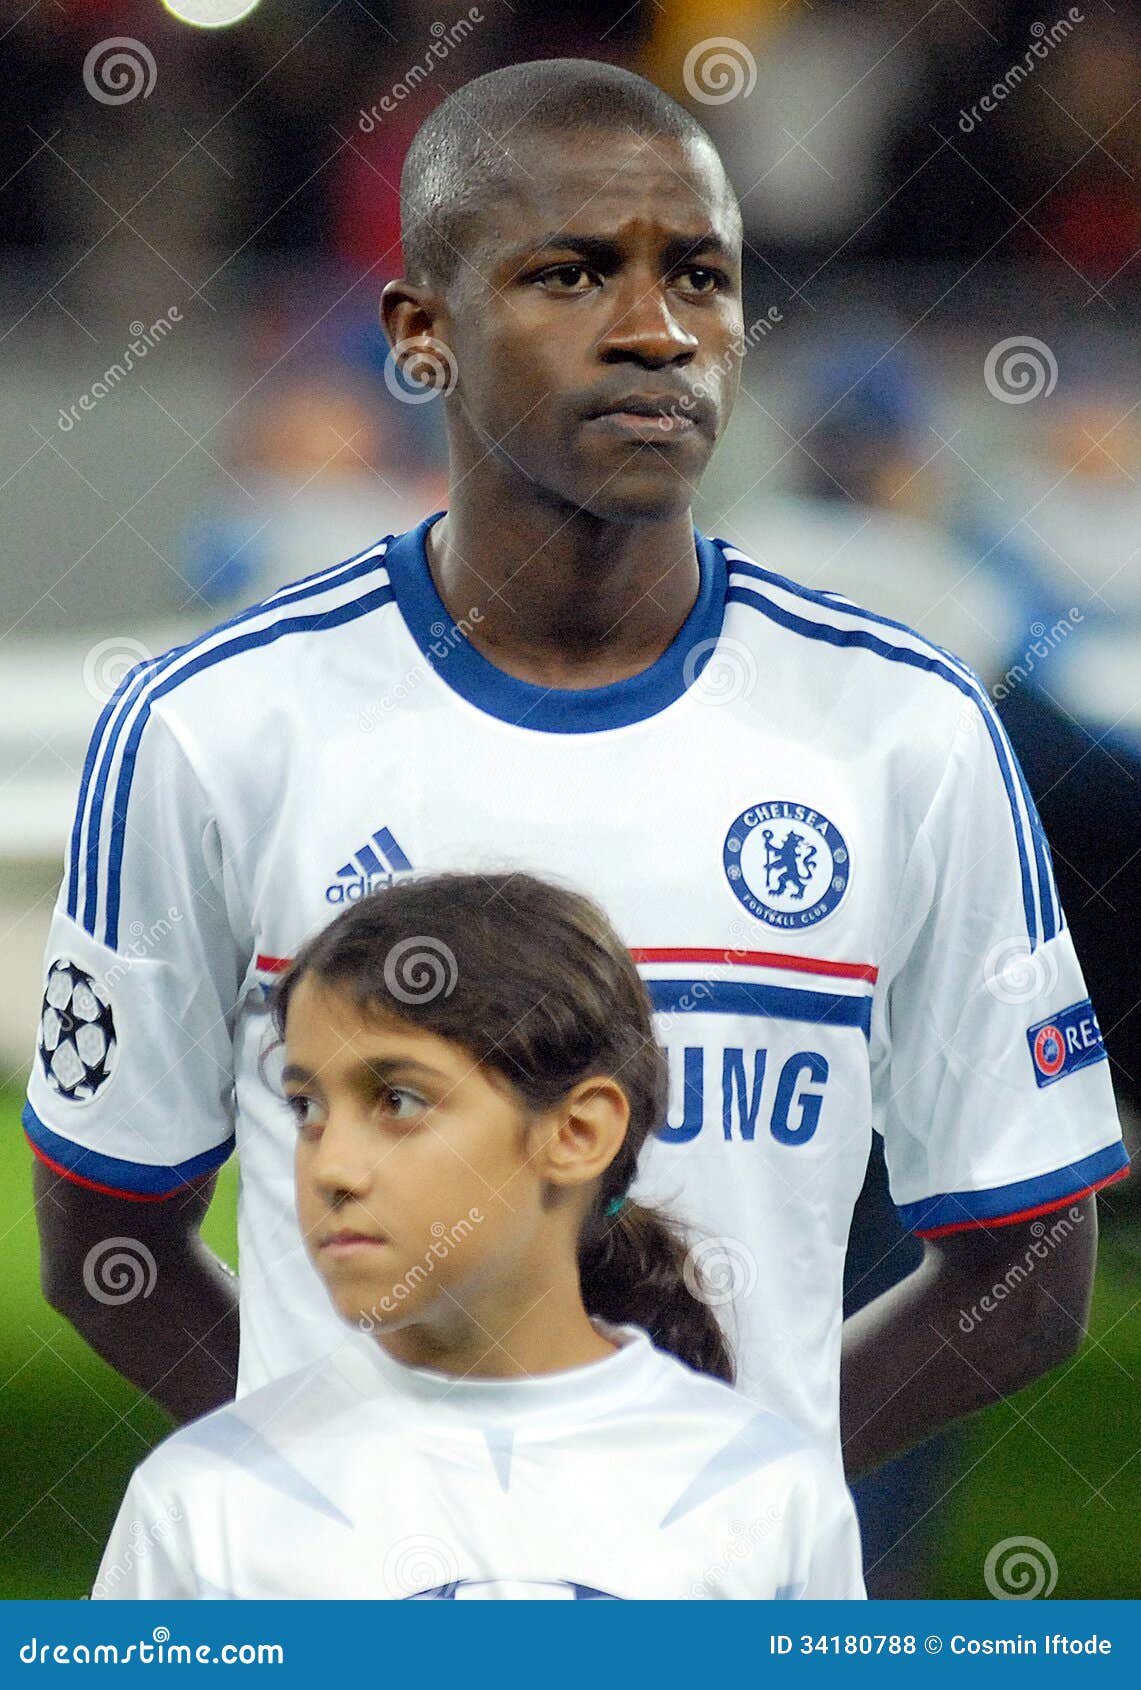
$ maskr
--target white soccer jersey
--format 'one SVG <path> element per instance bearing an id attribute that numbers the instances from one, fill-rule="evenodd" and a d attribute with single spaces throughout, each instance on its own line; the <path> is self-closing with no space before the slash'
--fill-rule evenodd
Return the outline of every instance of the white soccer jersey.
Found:
<path id="1" fill-rule="evenodd" d="M 746 1392 L 837 1445 L 842 1264 L 874 1127 L 884 1135 L 892 1192 L 907 1225 L 925 1236 L 1043 1213 L 1120 1176 L 1126 1166 L 1100 1034 L 1056 895 L 1046 840 L 1008 741 L 976 677 L 955 658 L 902 626 L 768 572 L 722 542 L 697 536 L 700 594 L 674 641 L 647 671 L 604 687 L 548 690 L 499 671 L 450 620 L 427 568 L 423 535 L 434 518 L 357 558 L 283 590 L 214 631 L 132 670 L 104 711 L 91 740 L 67 867 L 48 947 L 48 1001 L 24 1119 L 37 1153 L 66 1177 L 147 1200 L 240 1152 L 241 1393 L 293 1369 L 336 1344 L 339 1324 L 301 1242 L 292 1198 L 293 1117 L 279 1097 L 280 1051 L 258 1070 L 269 1039 L 265 991 L 294 949 L 348 901 L 411 871 L 524 869 L 558 879 L 599 899 L 641 966 L 671 1069 L 670 1117 L 645 1148 L 635 1195 L 662 1202 L 697 1231 Z"/>
<path id="2" fill-rule="evenodd" d="M 787 1422 L 655 1347 L 643 1329 L 594 1321 L 596 1329 L 621 1346 L 602 1360 L 556 1373 L 515 1379 L 461 1378 L 396 1362 L 373 1340 L 347 1328 L 337 1351 L 176 1432 L 145 1460 L 130 1483 L 91 1594 L 97 1598 L 775 1599 L 864 1597 L 858 1527 L 850 1497 L 829 1454 Z"/>

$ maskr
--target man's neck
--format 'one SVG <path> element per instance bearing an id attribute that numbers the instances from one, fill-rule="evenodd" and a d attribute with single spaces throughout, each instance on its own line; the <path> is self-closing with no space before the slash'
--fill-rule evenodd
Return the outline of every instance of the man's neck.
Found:
<path id="1" fill-rule="evenodd" d="M 619 525 L 579 512 L 563 520 L 546 509 L 490 515 L 460 503 L 427 531 L 428 564 L 438 592 L 454 622 L 468 617 L 478 607 L 479 621 L 468 625 L 468 639 L 497 667 L 519 679 L 550 687 L 589 687 L 609 684 L 646 670 L 670 644 L 695 603 L 701 580 L 689 511 L 656 524 Z"/>

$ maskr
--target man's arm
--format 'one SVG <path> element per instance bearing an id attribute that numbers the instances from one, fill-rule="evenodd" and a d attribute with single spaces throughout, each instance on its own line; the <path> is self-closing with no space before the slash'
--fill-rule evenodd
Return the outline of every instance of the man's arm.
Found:
<path id="1" fill-rule="evenodd" d="M 844 1322 L 841 1385 L 841 1425 L 846 1473 L 850 1482 L 932 1435 L 952 1421 L 1015 1392 L 1075 1353 L 1085 1337 L 1097 1252 L 1096 1198 L 1091 1196 L 1030 1223 L 973 1228 L 925 1241 L 926 1257 L 914 1273 Z"/>
<path id="2" fill-rule="evenodd" d="M 36 1159 L 34 1189 L 41 1248 L 41 1283 L 44 1295 L 104 1360 L 152 1397 L 179 1423 L 199 1416 L 234 1397 L 238 1355 L 238 1300 L 236 1276 L 203 1243 L 199 1231 L 217 1181 L 214 1172 L 187 1185 L 182 1192 L 158 1202 L 140 1202 L 101 1193 L 59 1176 Z"/>

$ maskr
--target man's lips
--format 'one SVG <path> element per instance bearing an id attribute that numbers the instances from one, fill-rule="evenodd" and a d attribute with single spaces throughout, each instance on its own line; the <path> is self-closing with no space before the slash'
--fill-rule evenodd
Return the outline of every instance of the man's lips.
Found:
<path id="1" fill-rule="evenodd" d="M 594 426 L 631 438 L 655 441 L 678 439 L 694 432 L 706 408 L 697 397 L 683 393 L 641 394 L 633 393 L 594 403 L 585 413 L 584 420 Z"/>
<path id="2" fill-rule="evenodd" d="M 600 413 L 586 420 L 590 427 L 634 439 L 662 443 L 677 441 L 695 433 L 697 424 L 693 418 L 680 411 L 667 411 L 649 412 L 619 409 Z"/>

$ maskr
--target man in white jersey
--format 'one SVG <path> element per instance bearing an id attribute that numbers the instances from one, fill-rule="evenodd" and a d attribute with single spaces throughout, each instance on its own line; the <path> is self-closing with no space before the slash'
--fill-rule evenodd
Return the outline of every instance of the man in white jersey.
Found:
<path id="1" fill-rule="evenodd" d="M 798 1429 L 656 1347 L 642 1327 L 592 1320 L 598 1332 L 620 1347 L 604 1360 L 527 1378 L 461 1377 L 396 1361 L 372 1337 L 347 1331 L 336 1353 L 176 1432 L 144 1461 L 131 1480 L 92 1590 L 95 1599 L 764 1599 L 864 1598 L 859 1535 L 852 1501 L 835 1466 Z"/>
<path id="2" fill-rule="evenodd" d="M 610 65 L 557 59 L 491 72 L 448 98 L 419 131 L 403 173 L 406 279 L 385 288 L 383 317 L 403 367 L 444 387 L 454 487 L 448 511 L 287 589 L 211 633 L 130 672 L 94 730 L 49 949 L 46 1007 L 24 1121 L 34 1147 L 47 1294 L 111 1362 L 184 1419 L 333 1349 L 342 1333 L 303 1250 L 292 1205 L 290 1116 L 260 1070 L 267 985 L 299 944 L 348 900 L 408 872 L 517 866 L 566 878 L 602 902 L 643 969 L 672 1068 L 670 1120 L 645 1152 L 637 1194 L 661 1201 L 712 1240 L 743 1389 L 837 1445 L 842 1421 L 847 1471 L 856 1475 L 1072 1355 L 1084 1332 L 1096 1251 L 1094 1192 L 1126 1169 L 1100 1033 L 1055 891 L 1048 849 L 1024 780 L 982 687 L 961 661 L 834 594 L 806 590 L 693 530 L 689 499 L 731 410 L 742 342 L 739 211 L 712 144 L 688 114 L 642 79 Z M 874 1129 L 883 1135 L 894 1198 L 928 1249 L 920 1270 L 846 1323 L 841 1406 L 841 1277 L 848 1227 Z M 239 1362 L 236 1287 L 197 1236 L 214 1172 L 236 1146 L 241 1161 Z M 1065 1204 L 1076 1217 L 1022 1286 L 964 1335 L 960 1317 L 1038 1242 L 1035 1221 Z M 147 1297 L 92 1297 L 106 1239 L 139 1243 L 158 1267 Z"/>

